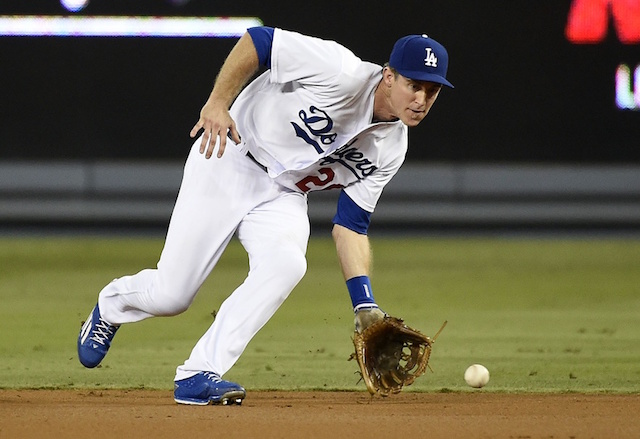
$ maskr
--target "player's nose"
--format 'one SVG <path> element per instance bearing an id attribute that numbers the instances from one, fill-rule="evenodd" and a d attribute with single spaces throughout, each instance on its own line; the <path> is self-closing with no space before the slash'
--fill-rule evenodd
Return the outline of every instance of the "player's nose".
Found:
<path id="1" fill-rule="evenodd" d="M 417 104 L 421 107 L 423 107 L 426 103 L 427 99 L 427 95 L 425 91 L 424 90 L 420 90 L 415 93 L 415 95 L 414 99 L 416 103 Z"/>

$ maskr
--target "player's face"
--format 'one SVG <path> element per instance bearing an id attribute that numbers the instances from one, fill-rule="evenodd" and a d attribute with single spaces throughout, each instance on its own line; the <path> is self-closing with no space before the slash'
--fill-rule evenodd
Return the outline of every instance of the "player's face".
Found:
<path id="1" fill-rule="evenodd" d="M 442 87 L 440 84 L 424 81 L 418 81 L 410 79 L 398 74 L 393 80 L 393 86 L 391 87 L 390 100 L 395 116 L 399 118 L 405 124 L 410 127 L 417 126 L 424 119 L 435 102 Z"/>

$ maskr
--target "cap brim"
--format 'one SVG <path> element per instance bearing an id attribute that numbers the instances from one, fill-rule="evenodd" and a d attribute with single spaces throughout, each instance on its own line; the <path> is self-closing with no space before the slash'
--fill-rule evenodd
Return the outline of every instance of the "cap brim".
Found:
<path id="1" fill-rule="evenodd" d="M 435 74 L 431 74 L 423 72 L 407 71 L 396 69 L 399 73 L 405 77 L 413 80 L 426 81 L 432 82 L 444 85 L 451 88 L 455 88 L 447 79 L 439 75 Z"/>

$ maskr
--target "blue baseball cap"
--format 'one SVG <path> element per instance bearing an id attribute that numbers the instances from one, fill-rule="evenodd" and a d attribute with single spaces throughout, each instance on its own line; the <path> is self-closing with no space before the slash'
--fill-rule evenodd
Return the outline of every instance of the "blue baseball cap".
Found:
<path id="1" fill-rule="evenodd" d="M 438 42 L 424 34 L 422 35 L 410 35 L 399 39 L 395 44 L 391 53 L 388 65 L 405 77 L 415 80 L 428 81 L 441 84 L 453 88 L 455 87 L 446 79 L 446 75 L 448 66 L 448 54 L 446 49 Z"/>

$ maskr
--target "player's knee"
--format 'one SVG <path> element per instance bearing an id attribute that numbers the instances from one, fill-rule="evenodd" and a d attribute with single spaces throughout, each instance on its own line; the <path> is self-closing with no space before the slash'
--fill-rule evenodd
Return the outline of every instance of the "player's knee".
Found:
<path id="1" fill-rule="evenodd" d="M 290 273 L 291 278 L 295 281 L 296 284 L 303 278 L 306 273 L 307 267 L 307 262 L 305 256 L 302 254 L 298 254 L 297 257 L 291 259 L 287 266 Z"/>
<path id="2" fill-rule="evenodd" d="M 305 274 L 307 269 L 307 263 L 304 252 L 298 247 L 291 245 L 280 245 L 278 246 L 272 246 L 253 258 L 252 270 L 262 273 L 262 276 L 267 276 L 270 282 L 282 291 L 289 291 L 295 287 Z"/>
<path id="3" fill-rule="evenodd" d="M 156 300 L 154 316 L 174 316 L 183 313 L 188 309 L 192 302 L 190 298 L 178 295 L 163 294 L 161 300 Z"/>
<path id="4" fill-rule="evenodd" d="M 274 262 L 277 266 L 276 268 L 287 280 L 293 287 L 304 277 L 307 269 L 307 261 L 304 253 L 297 248 L 291 248 L 285 251 L 279 251 L 274 257 Z"/>

